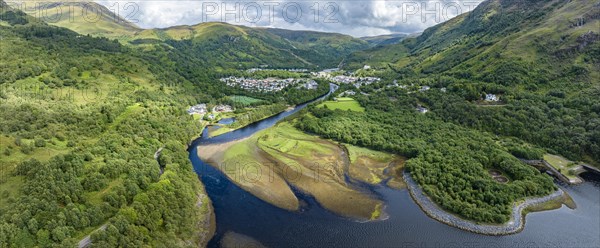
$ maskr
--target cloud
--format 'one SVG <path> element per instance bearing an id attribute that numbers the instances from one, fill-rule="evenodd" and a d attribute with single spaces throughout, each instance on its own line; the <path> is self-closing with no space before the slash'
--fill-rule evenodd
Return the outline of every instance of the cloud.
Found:
<path id="1" fill-rule="evenodd" d="M 295 1 L 290 0 L 240 1 L 227 0 L 223 1 L 140 1 L 130 2 L 101 0 L 97 2 L 133 21 L 143 28 L 164 28 L 176 25 L 190 25 L 210 21 L 221 21 L 239 25 L 282 28 L 297 30 L 310 30 L 343 33 L 359 37 L 395 33 L 412 33 L 422 31 L 426 28 L 448 20 L 453 17 L 471 10 L 483 0 L 370 0 L 360 1 L 356 0 L 334 1 L 305 0 Z"/>

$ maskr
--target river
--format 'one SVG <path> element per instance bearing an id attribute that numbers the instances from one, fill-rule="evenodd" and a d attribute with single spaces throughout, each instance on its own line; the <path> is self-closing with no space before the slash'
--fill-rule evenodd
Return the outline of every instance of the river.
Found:
<path id="1" fill-rule="evenodd" d="M 282 113 L 226 134 L 208 139 L 206 128 L 202 137 L 196 140 L 190 148 L 190 158 L 213 203 L 217 224 L 216 234 L 209 243 L 208 247 L 219 247 L 219 242 L 226 232 L 231 231 L 249 236 L 270 247 L 370 247 L 374 246 L 413 247 L 590 247 L 600 247 L 600 176 L 587 173 L 581 175 L 587 181 L 580 185 L 571 186 L 555 182 L 572 197 L 577 204 L 577 208 L 573 210 L 564 206 L 556 210 L 527 214 L 524 231 L 516 234 L 505 236 L 486 236 L 463 231 L 438 222 L 426 216 L 411 198 L 407 190 L 397 190 L 382 186 L 374 186 L 360 185 L 387 203 L 385 212 L 390 216 L 386 220 L 363 223 L 336 215 L 321 207 L 314 198 L 296 191 L 297 196 L 303 203 L 300 211 L 292 212 L 277 208 L 255 197 L 228 180 L 224 174 L 199 159 L 197 152 L 203 145 L 226 142 L 247 137 L 259 131 L 274 125 L 278 121 L 304 108 L 307 104 L 302 104 L 290 111 Z M 332 92 L 336 89 L 332 84 Z"/>

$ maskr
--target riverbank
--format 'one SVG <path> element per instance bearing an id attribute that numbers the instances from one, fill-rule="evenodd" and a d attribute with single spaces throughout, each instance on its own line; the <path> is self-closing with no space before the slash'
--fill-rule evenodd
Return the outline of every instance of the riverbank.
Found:
<path id="1" fill-rule="evenodd" d="M 213 130 L 209 129 L 208 136 L 210 138 L 225 134 L 245 127 L 254 123 L 259 122 L 265 119 L 270 118 L 277 115 L 282 113 L 285 112 L 293 110 L 294 106 L 287 106 L 286 108 L 272 114 L 263 116 L 255 121 L 242 125 L 234 127 L 231 127 L 233 123 L 227 124 L 212 124 Z M 235 119 L 236 116 L 232 116 L 234 117 L 230 117 Z"/>
<path id="2" fill-rule="evenodd" d="M 200 209 L 200 214 L 198 223 L 199 231 L 199 243 L 198 247 L 206 247 L 211 238 L 213 237 L 216 231 L 216 218 L 212 204 L 210 199 L 206 193 L 202 190 L 203 191 L 198 193 L 198 199 L 196 205 L 196 207 Z"/>
<path id="3" fill-rule="evenodd" d="M 294 211 L 299 208 L 300 202 L 293 192 L 292 187 L 315 198 L 325 208 L 339 215 L 363 221 L 376 220 L 386 216 L 383 212 L 384 202 L 346 181 L 346 175 L 350 176 L 349 168 L 363 168 L 369 174 L 355 179 L 368 183 L 372 177 L 378 177 L 377 183 L 381 182 L 381 178 L 386 178 L 384 170 L 390 166 L 395 157 L 390 155 L 384 160 L 371 161 L 365 149 L 360 155 L 354 154 L 356 158 L 351 167 L 348 155 L 343 147 L 333 142 L 312 135 L 306 134 L 294 128 L 291 123 L 285 122 L 259 132 L 247 138 L 218 144 L 209 144 L 202 146 L 197 155 L 203 160 L 224 173 L 232 182 L 261 199 L 283 209 Z"/>
<path id="4" fill-rule="evenodd" d="M 527 208 L 546 203 L 563 197 L 565 193 L 560 189 L 549 195 L 537 198 L 527 198 L 524 202 L 517 204 L 513 204 L 511 220 L 504 224 L 495 225 L 491 224 L 478 224 L 474 222 L 466 220 L 447 212 L 443 210 L 428 197 L 411 177 L 409 172 L 404 172 L 404 180 L 411 196 L 418 206 L 430 217 L 438 221 L 457 228 L 467 231 L 480 234 L 497 236 L 517 233 L 523 230 L 525 223 L 525 214 L 522 212 Z"/>

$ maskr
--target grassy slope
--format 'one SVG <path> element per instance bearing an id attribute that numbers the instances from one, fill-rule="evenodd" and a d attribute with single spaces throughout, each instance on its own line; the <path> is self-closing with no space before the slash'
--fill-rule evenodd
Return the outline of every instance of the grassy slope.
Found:
<path id="1" fill-rule="evenodd" d="M 29 14 L 36 16 L 39 12 L 45 13 L 44 20 L 53 25 L 74 30 L 81 34 L 86 35 L 100 36 L 112 38 L 127 38 L 142 30 L 134 24 L 123 18 L 115 14 L 106 7 L 97 3 L 84 1 L 78 2 L 59 2 L 47 1 L 40 5 L 37 9 L 33 8 L 25 11 Z"/>
<path id="2" fill-rule="evenodd" d="M 182 194 L 191 194 L 181 197 L 180 205 L 192 200 L 187 207 L 188 220 L 179 223 L 189 229 L 168 234 L 162 233 L 165 229 L 157 230 L 154 237 L 162 237 L 162 240 L 148 239 L 138 241 L 159 246 L 162 242 L 182 244 L 186 242 L 201 244 L 200 234 L 207 230 L 198 224 L 207 216 L 206 207 L 198 208 L 195 201 L 203 193 L 203 189 L 187 160 L 186 143 L 173 138 L 171 131 L 188 126 L 187 139 L 194 135 L 189 132 L 197 129 L 196 124 L 181 111 L 181 116 L 171 115 L 171 120 L 181 117 L 180 127 L 171 127 L 166 130 L 155 129 L 150 132 L 136 133 L 128 127 L 135 121 L 147 121 L 154 124 L 162 122 L 160 116 L 148 114 L 166 110 L 168 114 L 177 113 L 173 108 L 186 106 L 174 99 L 184 100 L 193 98 L 185 95 L 165 96 L 165 91 L 182 92 L 177 85 L 166 86 L 161 91 L 155 83 L 156 77 L 149 70 L 145 62 L 124 50 L 108 53 L 98 47 L 88 50 L 67 43 L 93 44 L 108 46 L 106 42 L 85 38 L 77 39 L 76 34 L 50 27 L 27 16 L 29 23 L 24 26 L 17 25 L 1 30 L 4 38 L 0 55 L 3 66 L 18 66 L 17 72 L 41 68 L 41 72 L 33 71 L 33 75 L 21 74 L 21 78 L 13 81 L 7 73 L 15 70 L 3 70 L 1 76 L 12 80 L 0 85 L 0 105 L 3 123 L 0 145 L 0 185 L 2 197 L 0 218 L 4 228 L 0 235 L 0 245 L 8 243 L 27 246 L 36 244 L 36 232 L 20 231 L 18 236 L 6 235 L 5 231 L 21 228 L 10 216 L 22 212 L 23 201 L 35 199 L 49 208 L 41 210 L 31 206 L 27 207 L 40 222 L 38 229 L 51 231 L 50 241 L 38 237 L 38 245 L 42 246 L 48 242 L 69 245 L 107 221 L 122 218 L 122 213 L 106 209 L 101 220 L 95 220 L 86 226 L 76 226 L 60 236 L 44 220 L 56 219 L 57 214 L 63 215 L 63 211 L 72 212 L 71 207 L 61 202 L 47 202 L 35 194 L 24 196 L 23 191 L 34 189 L 40 183 L 52 184 L 53 180 L 42 180 L 38 182 L 33 178 L 15 173 L 15 167 L 24 161 L 34 159 L 50 167 L 51 161 L 65 154 L 81 157 L 85 154 L 92 154 L 93 159 L 82 164 L 86 173 L 76 180 L 78 184 L 86 181 L 90 175 L 109 167 L 109 162 L 123 161 L 102 150 L 117 137 L 118 143 L 128 148 L 120 150 L 123 156 L 134 156 L 122 166 L 123 174 L 107 181 L 106 185 L 98 190 L 86 190 L 81 194 L 85 197 L 74 201 L 81 210 L 108 207 L 105 196 L 122 190 L 132 173 L 137 173 L 149 188 L 139 191 L 140 195 L 147 194 L 159 201 L 164 191 L 179 189 Z M 184 157 L 188 164 L 180 166 L 168 166 L 160 180 L 146 178 L 149 169 L 154 176 L 158 169 L 153 153 L 162 142 L 180 145 L 164 152 L 172 152 L 174 157 Z M 81 64 L 67 75 L 61 74 L 56 65 L 70 64 L 75 59 Z M 135 204 L 121 206 L 130 214 L 150 204 L 134 200 Z M 132 161 L 153 165 L 143 171 L 130 172 Z M 128 66 L 118 67 L 113 64 L 112 57 L 122 60 Z M 27 28 L 38 30 L 37 34 L 25 38 Z M 114 121 L 106 121 L 100 111 L 112 114 Z M 43 31 L 56 32 L 51 40 L 45 37 Z M 62 184 L 46 188 L 67 191 Z M 61 49 L 60 56 L 53 56 L 51 51 L 57 47 Z M 36 146 L 34 140 L 44 140 L 46 145 L 40 147 Z M 120 235 L 131 240 L 141 238 L 128 235 Z M 22 126 L 11 130 L 4 124 Z M 65 83 L 72 78 L 77 83 L 70 85 Z M 38 120 L 46 116 L 54 116 L 45 121 Z M 70 221 L 61 225 L 78 225 Z M 145 93 L 146 98 L 138 98 L 141 92 Z M 31 151 L 23 152 L 24 147 L 29 147 Z M 202 206 L 206 206 L 210 201 L 204 200 Z M 138 130 L 145 129 L 137 123 Z M 74 122 L 63 119 L 74 118 Z M 17 137 L 22 141 L 16 145 Z M 22 107 L 31 109 L 23 112 Z M 24 120 L 21 124 L 13 121 Z M 8 149 L 10 154 L 3 153 Z"/>
<path id="3" fill-rule="evenodd" d="M 564 66 L 571 64 L 581 65 L 587 68 L 589 75 L 588 79 L 599 78 L 599 74 L 590 63 L 582 63 L 583 55 L 556 57 L 556 54 L 564 54 L 580 44 L 580 37 L 589 32 L 599 33 L 600 20 L 597 16 L 599 11 L 594 1 L 564 1 L 560 0 L 548 1 L 509 1 L 491 0 L 483 3 L 472 12 L 464 14 L 426 30 L 419 37 L 406 39 L 403 43 L 375 48 L 366 52 L 358 52 L 349 57 L 349 61 L 354 61 L 354 68 L 363 64 L 371 64 L 384 68 L 391 68 L 395 71 L 407 69 L 426 74 L 437 73 L 460 74 L 468 73 L 479 78 L 502 84 L 515 84 L 519 81 L 505 82 L 494 80 L 511 80 L 497 77 L 488 77 L 503 71 L 506 66 L 524 67 L 530 70 L 529 75 L 536 73 L 551 78 L 560 77 L 571 68 Z M 579 17 L 586 17 L 586 22 L 583 26 L 573 27 Z M 512 80 L 518 80 L 528 73 L 515 68 L 517 77 Z M 536 68 L 548 68 L 540 71 Z"/>
<path id="4" fill-rule="evenodd" d="M 562 174 L 572 180 L 578 180 L 579 178 L 571 173 L 569 171 L 578 165 L 578 163 L 569 160 L 563 157 L 556 155 L 549 154 L 544 154 L 543 159 Z"/>

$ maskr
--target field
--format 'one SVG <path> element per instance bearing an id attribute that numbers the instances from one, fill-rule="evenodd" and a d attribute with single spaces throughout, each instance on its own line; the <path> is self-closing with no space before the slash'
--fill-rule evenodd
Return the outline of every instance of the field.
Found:
<path id="1" fill-rule="evenodd" d="M 575 162 L 569 160 L 563 157 L 555 155 L 549 154 L 545 154 L 543 158 L 549 164 L 561 173 L 571 180 L 579 181 L 582 180 L 577 177 L 577 176 L 570 172 L 572 170 L 577 168 L 579 164 Z"/>
<path id="2" fill-rule="evenodd" d="M 255 98 L 246 96 L 236 95 L 231 95 L 233 96 L 229 96 L 228 98 L 237 103 L 244 104 L 242 105 L 247 105 L 258 102 L 260 102 L 263 100 Z"/>
<path id="3" fill-rule="evenodd" d="M 303 133 L 286 122 L 257 133 L 253 136 L 241 141 L 202 147 L 200 157 L 214 165 L 220 165 L 220 169 L 241 187 L 262 199 L 279 207 L 292 210 L 297 209 L 299 202 L 287 184 L 291 184 L 302 191 L 315 197 L 322 206 L 339 215 L 366 220 L 379 218 L 382 213 L 382 202 L 348 185 L 344 176 L 348 169 L 349 159 L 342 148 L 336 143 Z"/>
<path id="4" fill-rule="evenodd" d="M 342 110 L 348 110 L 358 112 L 364 112 L 365 110 L 357 101 L 351 98 L 338 98 L 334 101 L 326 101 L 319 105 L 319 107 L 326 107 L 329 109 L 333 110 L 337 109 Z"/>

